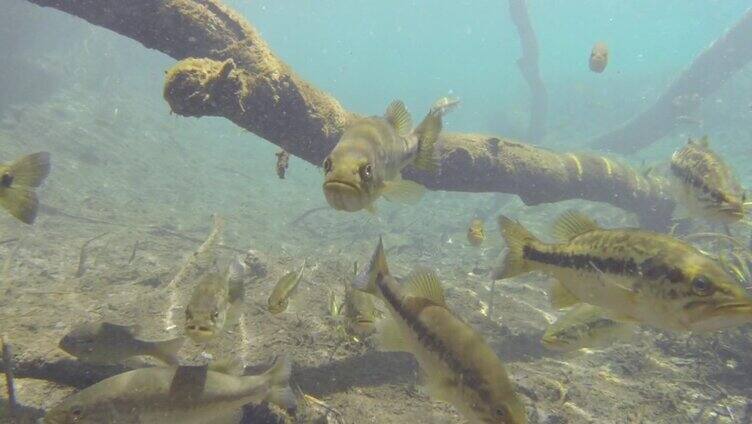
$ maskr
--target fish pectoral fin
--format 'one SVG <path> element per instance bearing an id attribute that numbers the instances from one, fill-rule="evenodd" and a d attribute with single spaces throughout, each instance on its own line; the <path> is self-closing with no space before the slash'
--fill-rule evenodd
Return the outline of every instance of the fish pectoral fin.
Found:
<path id="1" fill-rule="evenodd" d="M 376 330 L 377 344 L 380 350 L 385 351 L 410 352 L 397 322 L 391 317 L 387 317 L 376 321 Z"/>
<path id="2" fill-rule="evenodd" d="M 406 295 L 427 299 L 433 303 L 440 306 L 445 306 L 444 292 L 437 275 L 434 271 L 426 268 L 418 269 L 412 272 L 406 284 Z"/>
<path id="3" fill-rule="evenodd" d="M 394 100 L 387 108 L 384 118 L 390 123 L 400 136 L 407 136 L 412 128 L 412 120 L 411 116 L 403 102 L 400 100 Z"/>
<path id="4" fill-rule="evenodd" d="M 576 305 L 583 302 L 579 298 L 564 286 L 564 285 L 557 281 L 552 286 L 549 294 L 551 299 L 551 303 L 553 307 L 557 309 L 561 309 Z"/>
<path id="5" fill-rule="evenodd" d="M 562 242 L 568 242 L 577 236 L 587 232 L 600 229 L 600 226 L 593 220 L 581 212 L 573 211 L 567 211 L 560 216 L 554 223 L 553 232 L 556 239 Z"/>
<path id="6" fill-rule="evenodd" d="M 415 182 L 409 180 L 400 179 L 386 182 L 382 193 L 385 198 L 391 202 L 407 204 L 415 204 L 421 199 L 425 191 L 425 187 Z"/>

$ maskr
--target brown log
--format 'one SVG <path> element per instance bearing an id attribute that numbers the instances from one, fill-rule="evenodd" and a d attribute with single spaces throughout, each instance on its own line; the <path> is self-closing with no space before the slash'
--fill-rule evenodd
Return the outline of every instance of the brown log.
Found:
<path id="1" fill-rule="evenodd" d="M 711 95 L 736 72 L 752 60 L 752 8 L 750 8 L 734 26 L 696 57 L 689 67 L 677 78 L 652 106 L 615 130 L 599 137 L 590 143 L 592 147 L 598 149 L 608 149 L 615 152 L 632 153 L 650 145 L 669 133 L 679 122 L 681 117 L 691 116 L 705 99 Z"/>
<path id="2" fill-rule="evenodd" d="M 539 65 L 539 51 L 537 38 L 530 20 L 527 8 L 527 0 L 509 0 L 509 10 L 512 21 L 517 29 L 521 42 L 522 56 L 518 59 L 517 64 L 531 91 L 530 115 L 527 136 L 527 140 L 534 142 L 542 140 L 545 135 L 548 106 L 547 91 L 540 74 Z"/>
<path id="3" fill-rule="evenodd" d="M 99 0 L 28 0 L 35 4 L 52 7 L 112 30 L 180 60 L 167 74 L 164 95 L 174 112 L 186 116 L 222 116 L 309 162 L 319 165 L 335 145 L 343 129 L 357 115 L 347 111 L 332 97 L 299 78 L 288 66 L 275 56 L 255 29 L 243 18 L 217 0 Z M 644 178 L 626 166 L 618 165 L 615 172 L 604 172 L 603 160 L 582 156 L 581 166 L 573 165 L 572 155 L 560 154 L 496 137 L 470 134 L 443 135 L 439 148 L 441 171 L 434 175 L 408 169 L 404 175 L 433 189 L 472 192 L 502 192 L 518 194 L 528 205 L 577 198 L 608 202 L 638 214 L 646 227 L 665 228 L 674 203 L 664 194 L 660 180 Z"/>

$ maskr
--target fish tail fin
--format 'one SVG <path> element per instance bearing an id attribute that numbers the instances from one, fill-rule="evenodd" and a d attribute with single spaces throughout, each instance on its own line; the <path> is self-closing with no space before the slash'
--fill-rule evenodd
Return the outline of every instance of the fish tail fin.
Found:
<path id="1" fill-rule="evenodd" d="M 533 243 L 539 242 L 533 235 L 518 222 L 502 215 L 498 219 L 502 236 L 506 242 L 506 246 L 500 256 L 500 261 L 496 268 L 492 271 L 492 278 L 495 280 L 513 277 L 528 271 L 523 255 L 523 250 L 525 246 Z"/>
<path id="2" fill-rule="evenodd" d="M 270 390 L 266 400 L 286 410 L 292 410 L 296 408 L 297 404 L 296 398 L 289 384 L 291 373 L 291 365 L 289 359 L 285 356 L 280 356 L 275 361 L 271 368 L 264 373 L 269 379 L 269 384 Z"/>
<path id="3" fill-rule="evenodd" d="M 179 362 L 177 354 L 184 344 L 185 338 L 181 337 L 157 342 L 156 341 L 152 355 L 169 365 L 179 365 Z"/>
<path id="4" fill-rule="evenodd" d="M 11 187 L 13 186 L 38 187 L 49 174 L 50 169 L 49 152 L 38 152 L 27 155 L 18 159 L 9 165 L 7 173 L 12 179 L 7 186 Z"/>
<path id="5" fill-rule="evenodd" d="M 383 246 L 383 241 L 381 236 L 367 268 L 357 275 L 353 281 L 352 286 L 357 289 L 375 295 L 377 294 L 376 282 L 378 275 L 385 276 L 389 275 L 389 271 Z"/>
<path id="6" fill-rule="evenodd" d="M 418 146 L 416 156 L 414 163 L 417 168 L 427 171 L 434 172 L 438 169 L 438 162 L 435 156 L 435 146 L 442 128 L 442 114 L 441 109 L 432 109 L 415 130 L 414 132 L 418 139 Z"/>
<path id="7" fill-rule="evenodd" d="M 38 199 L 32 188 L 20 186 L 18 187 L 9 187 L 4 189 L 0 189 L 0 205 L 10 213 L 14 217 L 27 224 L 32 224 L 36 217 L 38 210 Z"/>

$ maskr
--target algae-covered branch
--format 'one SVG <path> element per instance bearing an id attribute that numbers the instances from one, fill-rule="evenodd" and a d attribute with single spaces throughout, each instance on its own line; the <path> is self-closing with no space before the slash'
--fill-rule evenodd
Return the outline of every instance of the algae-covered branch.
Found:
<path id="1" fill-rule="evenodd" d="M 335 145 L 344 127 L 357 115 L 344 109 L 337 100 L 303 80 L 273 53 L 255 29 L 241 16 L 217 0 L 103 0 L 93 3 L 88 0 L 28 0 L 38 5 L 53 7 L 119 33 L 181 61 L 167 73 L 164 95 L 174 112 L 186 116 L 221 116 L 283 148 L 292 154 L 318 166 Z M 518 194 L 527 204 L 533 204 L 580 198 L 610 203 L 638 214 L 645 225 L 659 229 L 667 223 L 674 204 L 662 193 L 660 181 L 643 177 L 630 168 L 596 156 L 560 154 L 496 137 L 467 134 L 448 134 L 443 137 L 439 150 L 442 171 L 435 175 L 407 169 L 405 176 L 422 183 L 432 189 L 471 192 L 502 192 Z"/>

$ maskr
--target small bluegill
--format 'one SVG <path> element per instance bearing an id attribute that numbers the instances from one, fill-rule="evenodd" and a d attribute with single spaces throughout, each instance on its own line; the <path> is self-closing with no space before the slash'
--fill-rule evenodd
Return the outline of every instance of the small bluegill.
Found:
<path id="1" fill-rule="evenodd" d="M 289 272 L 279 279 L 268 299 L 267 305 L 270 312 L 274 314 L 277 314 L 285 311 L 289 303 L 291 297 L 300 283 L 305 267 L 306 261 L 304 260 L 299 271 L 293 271 Z"/>
<path id="2" fill-rule="evenodd" d="M 481 246 L 485 239 L 485 233 L 484 224 L 483 220 L 476 218 L 471 221 L 467 233 L 467 237 L 468 241 L 471 245 L 476 247 Z"/>
<path id="3" fill-rule="evenodd" d="M 382 298 L 390 316 L 377 322 L 377 338 L 382 349 L 409 352 L 415 356 L 425 377 L 430 394 L 437 399 L 448 402 L 455 406 L 466 419 L 472 423 L 522 424 L 528 422 L 524 405 L 520 402 L 502 363 L 480 334 L 449 310 L 444 300 L 443 290 L 436 275 L 432 271 L 416 270 L 403 287 L 390 275 L 382 244 L 380 240 L 369 266 L 353 283 L 354 287 Z"/>
<path id="4" fill-rule="evenodd" d="M 609 346 L 617 342 L 628 342 L 635 333 L 636 328 L 632 324 L 621 322 L 608 318 L 606 311 L 596 306 L 585 304 L 578 304 L 547 328 L 541 340 L 543 345 L 550 350 L 569 352 L 584 348 L 600 348 Z"/>
<path id="5" fill-rule="evenodd" d="M 120 362 L 130 357 L 144 355 L 154 357 L 170 365 L 178 365 L 177 353 L 182 346 L 184 341 L 182 337 L 168 340 L 154 341 L 148 341 L 137 338 L 138 326 L 126 326 L 103 322 L 88 322 L 77 325 L 59 341 L 59 345 L 61 349 L 83 361 L 100 364 L 112 364 Z"/>
<path id="6" fill-rule="evenodd" d="M 375 324 L 378 312 L 374 304 L 374 296 L 360 290 L 355 289 L 348 283 L 345 288 L 344 310 L 347 326 L 347 331 L 352 335 L 356 337 L 366 337 L 374 333 L 376 329 Z M 354 277 L 357 277 L 357 264 L 355 264 L 354 271 Z"/>
<path id="7" fill-rule="evenodd" d="M 684 147 L 673 154 L 670 165 L 670 180 L 673 186 L 673 192 L 678 203 L 685 208 L 690 216 L 727 224 L 736 222 L 744 218 L 745 194 L 730 168 L 720 156 L 710 149 L 707 137 L 697 140 L 690 139 Z"/>
<path id="8" fill-rule="evenodd" d="M 417 183 L 401 178 L 401 170 L 411 163 L 420 169 L 432 171 L 438 168 L 434 150 L 442 125 L 442 115 L 454 107 L 458 101 L 444 98 L 437 101 L 420 125 L 413 130 L 411 116 L 401 101 L 392 101 L 383 117 L 371 117 L 358 119 L 345 130 L 339 141 L 323 163 L 325 178 L 323 189 L 327 201 L 334 209 L 352 212 L 363 210 L 375 211 L 374 203 L 382 195 L 391 201 L 413 203 L 419 200 L 425 188 Z"/>
<path id="9" fill-rule="evenodd" d="M 550 274 L 558 280 L 553 287 L 551 295 L 554 306 L 560 308 L 586 303 L 601 307 L 614 320 L 647 324 L 660 329 L 679 331 L 713 331 L 752 322 L 752 298 L 716 260 L 704 254 L 690 244 L 667 235 L 638 229 L 604 229 L 584 215 L 571 211 L 562 215 L 554 224 L 554 233 L 559 242 L 548 244 L 537 239 L 519 223 L 503 216 L 499 216 L 499 224 L 507 246 L 501 257 L 501 262 L 494 273 L 494 279 L 507 278 L 535 270 Z"/>
<path id="10" fill-rule="evenodd" d="M 0 164 L 0 206 L 8 211 L 14 217 L 27 224 L 32 224 L 36 217 L 38 209 L 38 200 L 34 188 L 40 186 L 49 173 L 50 169 L 49 152 L 39 152 L 22 157 L 11 163 Z"/>
<path id="11" fill-rule="evenodd" d="M 65 399 L 50 410 L 43 419 L 44 424 L 91 424 L 114 423 L 163 424 L 172 423 L 191 424 L 238 421 L 241 415 L 241 406 L 250 403 L 272 402 L 285 409 L 294 409 L 296 400 L 289 386 L 290 366 L 286 359 L 279 359 L 269 370 L 260 375 L 238 376 L 219 371 L 208 366 L 157 367 L 137 369 L 113 376 L 97 383 Z"/>

